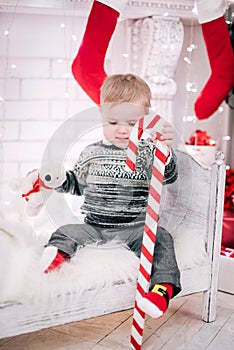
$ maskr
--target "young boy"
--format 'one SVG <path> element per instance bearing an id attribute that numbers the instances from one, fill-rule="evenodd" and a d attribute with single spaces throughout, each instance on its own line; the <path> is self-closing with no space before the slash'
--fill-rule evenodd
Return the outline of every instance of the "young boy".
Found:
<path id="1" fill-rule="evenodd" d="M 106 78 L 101 89 L 101 112 L 103 119 L 103 128 L 104 140 L 97 142 L 86 147 L 75 164 L 73 171 L 66 172 L 66 181 L 55 190 L 62 192 L 69 192 L 75 195 L 84 195 L 84 202 L 81 209 L 85 216 L 84 224 L 70 224 L 60 227 L 52 235 L 45 250 L 55 246 L 56 256 L 46 269 L 46 273 L 59 268 L 64 261 L 68 261 L 75 253 L 77 248 L 94 242 L 103 243 L 116 238 L 126 244 L 139 258 L 141 249 L 149 187 L 151 176 L 151 169 L 153 161 L 153 151 L 155 147 L 155 134 L 150 135 L 154 139 L 140 142 L 136 166 L 136 170 L 132 173 L 125 170 L 126 152 L 131 131 L 138 119 L 149 112 L 151 93 L 147 84 L 140 78 L 131 74 L 122 75 L 118 74 Z M 175 256 L 172 236 L 163 228 L 158 226 L 152 271 L 150 291 L 142 300 L 140 308 L 152 317 L 159 317 L 166 311 L 170 299 L 181 290 L 180 281 L 180 275 Z M 173 183 L 177 177 L 176 156 L 170 147 L 173 141 L 173 130 L 169 123 L 165 123 L 163 131 L 162 139 L 168 147 L 168 158 L 165 169 L 164 184 Z"/>

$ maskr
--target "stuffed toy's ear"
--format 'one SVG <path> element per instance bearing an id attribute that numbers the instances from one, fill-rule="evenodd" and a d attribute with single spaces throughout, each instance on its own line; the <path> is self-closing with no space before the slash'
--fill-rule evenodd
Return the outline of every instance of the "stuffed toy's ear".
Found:
<path id="1" fill-rule="evenodd" d="M 30 216 L 34 216 L 38 215 L 41 210 L 43 203 L 42 197 L 40 191 L 40 187 L 38 179 L 39 179 L 39 174 L 38 170 L 33 170 L 26 175 L 28 176 L 18 179 L 12 179 L 9 185 L 11 190 L 14 192 L 18 193 L 22 198 L 23 196 L 24 204 L 24 209 L 27 215 Z"/>
<path id="2" fill-rule="evenodd" d="M 104 62 L 107 49 L 117 23 L 117 20 L 120 14 L 117 9 L 118 5 L 124 2 L 123 0 L 107 1 L 94 1 L 93 5 L 90 12 L 82 42 L 77 55 L 74 60 L 72 66 L 72 71 L 75 79 L 82 88 L 95 103 L 99 105 L 100 103 L 100 89 L 107 75 L 104 68 Z M 111 3 L 115 4 L 114 8 L 111 7 Z"/>
<path id="3" fill-rule="evenodd" d="M 11 178 L 11 182 L 10 180 L 9 186 L 11 190 L 12 191 L 16 193 L 19 193 L 21 190 L 22 183 L 22 179 L 17 178 L 13 178 L 12 180 Z M 28 182 L 27 180 L 28 186 L 29 187 L 30 185 L 29 180 Z M 29 188 L 28 189 L 29 191 Z"/>
<path id="4" fill-rule="evenodd" d="M 198 19 L 201 24 L 203 36 L 205 43 L 210 64 L 211 72 L 209 79 L 200 93 L 194 105 L 195 113 L 198 119 L 205 119 L 210 117 L 218 108 L 225 99 L 233 87 L 234 85 L 234 56 L 227 24 L 223 15 L 225 10 L 225 0 L 202 0 L 197 2 Z"/>
<path id="5" fill-rule="evenodd" d="M 10 181 L 9 186 L 12 191 L 16 193 L 26 193 L 30 191 L 32 189 L 33 185 L 37 179 L 39 174 L 38 170 L 33 170 L 26 175 L 26 177 L 20 178 L 14 178 Z"/>

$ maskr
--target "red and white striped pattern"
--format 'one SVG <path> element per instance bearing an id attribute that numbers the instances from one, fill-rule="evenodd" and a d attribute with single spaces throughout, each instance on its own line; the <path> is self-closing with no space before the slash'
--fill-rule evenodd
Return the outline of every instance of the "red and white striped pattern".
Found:
<path id="1" fill-rule="evenodd" d="M 138 277 L 135 305 L 133 316 L 131 338 L 130 342 L 133 349 L 140 350 L 142 344 L 144 324 L 145 314 L 138 306 L 137 301 L 149 291 L 150 278 L 151 274 L 154 250 L 158 220 L 158 216 L 165 166 L 168 149 L 163 143 L 157 140 L 157 144 L 155 149 L 151 180 L 147 207 L 143 238 Z M 135 170 L 139 142 L 145 129 L 152 129 L 157 132 L 157 139 L 160 138 L 162 126 L 166 122 L 160 116 L 151 114 L 144 117 L 139 120 L 134 127 L 129 141 L 129 145 L 127 153 L 126 164 L 131 171 Z"/>

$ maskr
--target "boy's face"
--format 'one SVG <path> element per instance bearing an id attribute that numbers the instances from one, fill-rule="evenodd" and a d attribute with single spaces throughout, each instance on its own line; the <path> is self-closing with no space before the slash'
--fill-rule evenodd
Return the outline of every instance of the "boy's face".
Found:
<path id="1" fill-rule="evenodd" d="M 136 103 L 111 103 L 103 104 L 100 108 L 103 119 L 103 129 L 104 137 L 115 146 L 119 148 L 127 148 L 130 135 L 133 127 L 138 120 L 145 115 L 145 107 L 140 104 Z"/>

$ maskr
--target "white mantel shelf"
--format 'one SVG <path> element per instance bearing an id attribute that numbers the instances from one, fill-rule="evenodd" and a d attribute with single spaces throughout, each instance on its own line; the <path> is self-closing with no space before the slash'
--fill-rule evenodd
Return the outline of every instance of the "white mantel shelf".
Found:
<path id="1" fill-rule="evenodd" d="M 66 12 L 66 15 L 87 16 L 89 12 L 93 0 L 20 0 L 22 1 L 14 0 L 0 0 L 0 12 L 33 13 L 33 14 L 58 15 Z M 128 0 L 124 16 L 126 18 L 137 18 L 155 15 L 164 16 L 176 16 L 182 19 L 196 19 L 196 14 L 193 10 L 194 6 L 194 0 L 142 0 L 144 1 L 136 0 Z M 234 3 L 234 0 L 229 0 L 228 4 Z"/>

